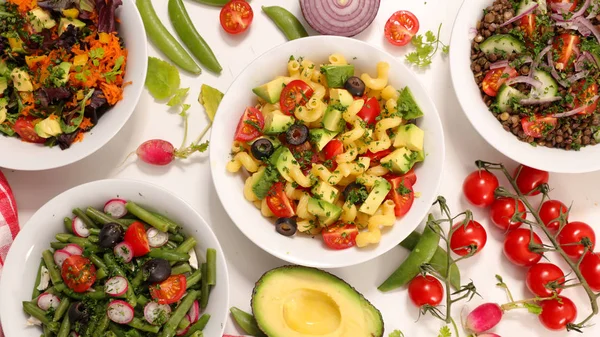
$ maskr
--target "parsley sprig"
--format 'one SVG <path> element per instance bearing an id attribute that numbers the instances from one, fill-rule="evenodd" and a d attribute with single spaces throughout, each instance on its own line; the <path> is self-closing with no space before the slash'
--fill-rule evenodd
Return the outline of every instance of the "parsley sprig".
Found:
<path id="1" fill-rule="evenodd" d="M 432 58 L 442 46 L 442 54 L 448 54 L 450 46 L 445 44 L 439 39 L 442 25 L 440 22 L 436 36 L 432 31 L 427 31 L 424 35 L 420 34 L 414 36 L 411 41 L 412 45 L 415 46 L 416 50 L 407 54 L 406 57 L 406 61 L 410 64 L 419 68 L 427 68 L 432 62 Z"/>

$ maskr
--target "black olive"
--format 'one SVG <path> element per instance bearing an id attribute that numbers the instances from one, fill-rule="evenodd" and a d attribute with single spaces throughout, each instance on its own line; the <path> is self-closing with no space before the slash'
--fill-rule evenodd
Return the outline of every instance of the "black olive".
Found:
<path id="1" fill-rule="evenodd" d="M 359 204 L 363 202 L 366 198 L 368 194 L 365 186 L 359 183 L 353 182 L 346 186 L 342 193 L 344 200 L 345 200 L 353 204 Z"/>
<path id="2" fill-rule="evenodd" d="M 77 321 L 81 322 L 85 322 L 87 321 L 89 317 L 89 313 L 87 309 L 83 303 L 81 302 L 75 302 L 69 307 L 68 314 L 69 318 L 72 323 Z"/>
<path id="3" fill-rule="evenodd" d="M 168 261 L 164 259 L 157 258 L 146 261 L 142 267 L 142 271 L 148 282 L 153 283 L 157 283 L 161 282 L 165 280 L 170 276 L 171 272 L 171 267 Z"/>
<path id="4" fill-rule="evenodd" d="M 347 79 L 344 85 L 344 87 L 351 95 L 356 96 L 363 96 L 366 88 L 365 84 L 359 77 L 353 76 Z"/>
<path id="5" fill-rule="evenodd" d="M 104 225 L 100 232 L 98 236 L 98 245 L 103 248 L 113 248 L 115 245 L 123 240 L 124 230 L 122 226 L 116 223 L 109 223 Z"/>
<path id="6" fill-rule="evenodd" d="M 263 160 L 269 158 L 274 151 L 274 148 L 272 143 L 269 139 L 263 138 L 257 140 L 252 144 L 251 149 L 252 154 L 256 159 Z"/>
<path id="7" fill-rule="evenodd" d="M 286 132 L 286 139 L 289 144 L 294 145 L 300 145 L 308 140 L 309 131 L 308 127 L 302 124 L 293 124 Z"/>
<path id="8" fill-rule="evenodd" d="M 276 231 L 280 234 L 286 236 L 291 236 L 295 234 L 297 230 L 297 225 L 296 221 L 292 218 L 278 218 L 275 223 L 276 227 Z"/>

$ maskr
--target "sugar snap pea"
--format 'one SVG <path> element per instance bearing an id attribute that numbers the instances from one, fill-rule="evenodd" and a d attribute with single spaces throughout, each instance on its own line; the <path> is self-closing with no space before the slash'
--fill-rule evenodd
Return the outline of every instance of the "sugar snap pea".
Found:
<path id="1" fill-rule="evenodd" d="M 277 6 L 262 6 L 263 11 L 276 25 L 284 34 L 288 40 L 292 40 L 309 36 L 306 30 L 302 24 L 294 15 L 284 8 Z"/>
<path id="2" fill-rule="evenodd" d="M 258 337 L 265 337 L 264 333 L 259 329 L 255 319 L 253 315 L 247 313 L 236 307 L 231 307 L 230 310 L 233 318 L 239 327 L 247 334 Z"/>
<path id="3" fill-rule="evenodd" d="M 204 4 L 212 6 L 222 7 L 223 6 L 232 0 L 193 0 L 195 1 Z"/>
<path id="4" fill-rule="evenodd" d="M 187 52 L 181 45 L 169 32 L 161 22 L 154 9 L 150 0 L 136 0 L 136 4 L 139 11 L 147 33 L 151 41 L 173 62 L 183 69 L 194 74 L 201 74 L 201 69 Z"/>

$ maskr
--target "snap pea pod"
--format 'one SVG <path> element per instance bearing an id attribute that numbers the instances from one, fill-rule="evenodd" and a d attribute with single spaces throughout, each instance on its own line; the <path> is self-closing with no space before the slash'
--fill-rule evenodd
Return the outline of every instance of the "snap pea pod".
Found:
<path id="1" fill-rule="evenodd" d="M 192 271 L 192 270 L 191 266 L 187 263 L 183 263 L 172 268 L 171 271 L 171 275 L 176 275 L 180 274 L 191 273 Z"/>
<path id="2" fill-rule="evenodd" d="M 43 259 L 40 259 L 40 263 L 38 269 L 36 279 L 34 283 L 34 286 L 32 294 L 32 299 L 38 297 L 41 293 L 41 291 L 37 289 L 39 285 L 41 280 L 41 275 L 42 267 L 46 267 L 45 266 Z"/>
<path id="3" fill-rule="evenodd" d="M 60 321 L 63 316 L 69 308 L 71 303 L 68 297 L 63 297 L 60 302 L 54 313 L 53 321 L 56 322 Z"/>
<path id="4" fill-rule="evenodd" d="M 136 4 L 139 11 L 147 33 L 151 41 L 173 62 L 183 69 L 194 74 L 201 74 L 201 69 L 187 52 L 169 32 L 161 22 L 154 9 L 150 0 L 136 0 Z"/>
<path id="5" fill-rule="evenodd" d="M 210 286 L 207 282 L 207 278 L 206 277 L 202 277 L 200 281 L 201 281 L 201 286 L 200 290 L 201 292 L 200 305 L 201 309 L 203 309 L 207 306 L 210 293 Z M 206 275 L 207 269 L 207 265 L 206 263 L 202 263 L 201 268 L 201 275 Z"/>
<path id="6" fill-rule="evenodd" d="M 151 250 L 148 255 L 150 257 L 155 258 L 159 258 L 164 259 L 168 261 L 181 262 L 189 261 L 190 257 L 190 255 L 186 252 L 187 253 L 182 253 L 175 251 L 171 251 L 163 249 L 151 249 Z"/>
<path id="7" fill-rule="evenodd" d="M 189 330 L 188 331 L 184 336 L 185 337 L 191 337 L 194 333 L 199 332 L 201 332 L 206 326 L 211 316 L 208 314 L 203 314 L 198 320 L 197 322 L 190 326 Z"/>
<path id="8" fill-rule="evenodd" d="M 126 203 L 126 207 L 129 212 L 148 224 L 163 232 L 167 232 L 170 228 L 169 224 L 157 217 L 155 215 L 136 204 L 133 202 L 129 201 Z M 138 4 L 141 1 L 148 1 L 146 0 L 138 0 Z"/>
<path id="9" fill-rule="evenodd" d="M 220 73 L 222 68 L 212 50 L 203 38 L 200 36 L 186 10 L 182 0 L 168 0 L 168 11 L 169 17 L 177 34 L 200 63 L 202 65 L 208 69 L 216 73 Z"/>
<path id="10" fill-rule="evenodd" d="M 198 291 L 192 290 L 185 296 L 169 319 L 165 324 L 162 333 L 158 336 L 163 337 L 171 337 L 175 336 L 178 326 L 181 321 L 185 316 L 197 298 L 200 293 Z"/>
<path id="11" fill-rule="evenodd" d="M 247 313 L 236 307 L 231 307 L 230 311 L 235 321 L 240 328 L 247 334 L 258 337 L 266 337 L 264 333 L 259 329 L 255 319 L 253 315 Z"/>
<path id="12" fill-rule="evenodd" d="M 81 209 L 77 208 L 76 207 L 73 211 L 73 214 L 82 220 L 87 227 L 88 229 L 97 228 L 97 227 L 96 223 L 89 218 Z"/>
<path id="13" fill-rule="evenodd" d="M 405 285 L 417 275 L 419 274 L 421 265 L 430 261 L 437 249 L 440 239 L 439 235 L 428 226 L 426 226 L 422 236 L 414 249 L 405 260 L 378 288 L 379 290 L 384 292 L 392 290 Z M 428 218 L 433 219 L 432 214 Z"/>
<path id="14" fill-rule="evenodd" d="M 460 280 L 461 278 L 459 269 L 456 264 L 451 264 L 448 275 L 447 260 L 448 256 L 446 251 L 441 247 L 437 247 L 436 251 L 431 259 L 429 263 L 432 267 L 444 277 L 448 277 L 449 274 L 450 283 L 457 291 L 460 287 Z M 415 231 L 414 230 L 411 234 L 400 243 L 401 246 L 409 250 L 413 250 L 415 248 L 421 237 L 421 234 Z"/>
<path id="15" fill-rule="evenodd" d="M 204 4 L 208 5 L 213 6 L 221 7 L 228 3 L 228 2 L 232 0 L 193 0 L 195 1 Z"/>
<path id="16" fill-rule="evenodd" d="M 187 289 L 191 288 L 192 287 L 198 283 L 200 281 L 201 281 L 202 276 L 202 272 L 201 270 L 197 270 L 194 272 L 186 277 L 186 285 Z"/>
<path id="17" fill-rule="evenodd" d="M 40 321 L 49 328 L 50 331 L 54 332 L 58 332 L 60 325 L 58 322 L 54 322 L 50 320 L 50 318 L 46 316 L 46 312 L 41 309 L 35 304 L 31 302 L 24 301 L 22 302 L 24 311 L 28 314 L 34 317 Z"/>
<path id="18" fill-rule="evenodd" d="M 68 337 L 71 329 L 70 319 L 67 314 L 63 320 L 57 335 L 57 337 Z"/>
<path id="19" fill-rule="evenodd" d="M 128 324 L 129 326 L 142 331 L 153 333 L 155 334 L 159 332 L 160 328 L 159 326 L 154 326 L 146 323 L 140 319 L 136 317 L 134 317 L 132 321 Z"/>
<path id="20" fill-rule="evenodd" d="M 137 220 L 131 219 L 117 219 L 110 216 L 92 207 L 86 207 L 86 215 L 95 221 L 103 225 L 110 223 L 117 223 L 121 225 L 126 228 L 132 223 Z"/>
<path id="21" fill-rule="evenodd" d="M 279 6 L 262 6 L 263 11 L 276 25 L 284 34 L 288 40 L 292 40 L 309 36 L 306 30 L 300 21 L 291 13 L 287 10 Z"/>
<path id="22" fill-rule="evenodd" d="M 63 221 L 66 231 L 70 233 L 73 233 L 72 224 L 72 219 L 68 217 L 65 217 Z"/>
<path id="23" fill-rule="evenodd" d="M 126 277 L 126 275 L 122 269 L 118 266 L 114 255 L 110 254 L 104 254 L 104 261 L 109 269 L 113 274 L 121 276 L 127 279 L 128 287 L 126 293 L 126 297 L 127 301 L 131 306 L 135 307 L 137 303 L 137 299 L 130 281 Z"/>
<path id="24" fill-rule="evenodd" d="M 43 260 L 49 272 L 50 278 L 54 287 L 57 291 L 62 292 L 66 287 L 63 282 L 61 277 L 60 272 L 54 262 L 53 253 L 49 250 L 45 250 L 42 254 Z"/>

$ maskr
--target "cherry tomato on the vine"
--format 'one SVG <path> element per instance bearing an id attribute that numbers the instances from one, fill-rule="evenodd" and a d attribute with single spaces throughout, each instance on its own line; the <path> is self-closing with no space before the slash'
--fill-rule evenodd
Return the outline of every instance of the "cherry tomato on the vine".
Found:
<path id="1" fill-rule="evenodd" d="M 444 297 L 444 290 L 440 281 L 435 277 L 428 275 L 425 276 L 421 275 L 417 275 L 409 284 L 408 291 L 410 299 L 416 307 L 421 307 L 425 305 L 435 306 L 439 305 Z"/>
<path id="2" fill-rule="evenodd" d="M 565 282 L 564 272 L 556 265 L 549 263 L 539 263 L 532 266 L 527 272 L 526 281 L 527 288 L 535 295 L 541 297 L 548 297 L 552 296 L 554 291 L 558 294 L 562 293 L 562 288 L 558 287 L 553 289 L 547 285 L 550 283 L 557 286 Z"/>
<path id="3" fill-rule="evenodd" d="M 472 220 L 468 224 L 460 223 L 453 226 L 455 230 L 452 235 L 450 241 L 450 246 L 453 252 L 460 256 L 464 256 L 468 254 L 473 250 L 476 250 L 473 254 L 477 253 L 483 249 L 487 241 L 487 234 L 484 227 L 476 221 Z"/>
<path id="4" fill-rule="evenodd" d="M 576 244 L 582 242 L 582 240 L 589 241 L 590 244 L 589 251 L 593 251 L 596 239 L 593 228 L 584 222 L 574 221 L 576 222 L 571 222 L 564 226 L 557 236 L 557 240 L 566 254 L 575 259 L 579 258 L 585 253 L 585 246 L 582 244 Z"/>
<path id="5" fill-rule="evenodd" d="M 513 221 L 512 219 L 518 208 L 519 217 L 525 220 L 527 215 L 525 211 L 525 207 L 522 201 L 511 198 L 499 198 L 492 203 L 490 211 L 490 216 L 493 223 L 499 228 L 505 231 L 511 230 L 521 226 L 523 222 L 517 221 Z"/>
<path id="6" fill-rule="evenodd" d="M 546 300 L 541 302 L 540 305 L 542 309 L 542 313 L 538 316 L 540 321 L 547 329 L 556 331 L 565 329 L 568 324 L 574 322 L 577 316 L 577 309 L 574 303 L 569 299 L 560 295 L 557 299 Z"/>
<path id="7" fill-rule="evenodd" d="M 538 186 L 549 182 L 549 173 L 545 171 L 540 170 L 523 165 L 520 165 L 515 171 L 514 177 L 516 177 L 516 183 L 521 193 L 528 195 L 536 195 L 541 192 L 538 190 L 534 191 Z"/>
<path id="8" fill-rule="evenodd" d="M 529 267 L 539 262 L 543 255 L 542 253 L 535 253 L 530 250 L 530 242 L 541 246 L 542 242 L 539 236 L 535 233 L 528 229 L 522 228 L 517 228 L 507 233 L 504 243 L 503 252 L 507 259 L 517 266 Z"/>
<path id="9" fill-rule="evenodd" d="M 592 290 L 597 292 L 600 291 L 600 253 L 590 253 L 592 252 L 586 254 L 586 255 L 581 262 L 579 268 L 583 276 Z"/>
<path id="10" fill-rule="evenodd" d="M 468 201 L 473 205 L 479 207 L 486 207 L 491 205 L 494 200 L 494 192 L 499 185 L 498 180 L 494 174 L 484 170 L 477 170 L 467 176 L 463 184 L 463 192 Z"/>
<path id="11" fill-rule="evenodd" d="M 558 220 L 562 212 L 565 216 L 565 224 L 568 220 L 568 209 L 566 205 L 561 202 L 557 200 L 546 200 L 541 206 L 539 213 L 539 215 L 542 221 L 547 228 L 553 231 L 557 231 L 560 227 L 560 221 Z"/>

